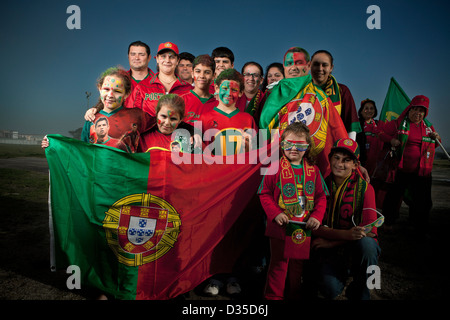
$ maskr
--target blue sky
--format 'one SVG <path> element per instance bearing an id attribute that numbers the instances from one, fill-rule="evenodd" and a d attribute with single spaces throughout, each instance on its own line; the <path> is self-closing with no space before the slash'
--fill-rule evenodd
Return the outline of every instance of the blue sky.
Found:
<path id="1" fill-rule="evenodd" d="M 293 46 L 300 46 L 312 53 L 322 48 L 332 52 L 335 60 L 333 73 L 337 80 L 350 88 L 358 109 L 361 101 L 368 97 L 375 100 L 380 111 L 389 85 L 390 77 L 394 77 L 410 98 L 421 93 L 431 98 L 429 118 L 441 135 L 445 145 L 450 145 L 450 108 L 447 103 L 450 80 L 449 45 L 450 25 L 448 1 L 302 1 L 298 0 L 278 1 L 255 0 L 205 1 L 120 1 L 116 0 L 102 1 L 40 1 L 3 1 L 0 38 L 2 45 L 0 60 L 2 74 L 0 85 L 2 95 L 0 129 L 36 134 L 57 133 L 70 136 L 68 131 L 81 127 L 87 104 L 85 92 L 91 91 L 90 106 L 99 98 L 94 83 L 101 72 L 111 66 L 120 65 L 128 69 L 127 50 L 129 42 L 140 40 L 150 45 L 154 57 L 160 42 L 171 41 L 176 43 L 181 51 L 187 51 L 196 55 L 209 53 L 218 46 L 227 46 L 235 53 L 235 66 L 239 71 L 244 63 L 251 60 L 259 62 L 264 68 L 272 62 L 281 61 L 286 50 Z M 70 15 L 66 11 L 69 5 L 78 5 L 81 11 L 81 30 L 69 30 L 65 24 Z M 365 23 L 370 15 L 366 11 L 370 5 L 378 5 L 381 11 L 381 30 L 369 30 Z M 155 59 L 151 58 L 150 67 L 155 70 Z"/>

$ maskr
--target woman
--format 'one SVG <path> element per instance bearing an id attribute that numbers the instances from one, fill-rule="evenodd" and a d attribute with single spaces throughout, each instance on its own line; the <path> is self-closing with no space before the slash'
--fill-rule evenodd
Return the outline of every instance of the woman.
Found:
<path id="1" fill-rule="evenodd" d="M 390 142 L 392 146 L 397 148 L 396 152 L 399 160 L 398 168 L 394 182 L 388 192 L 383 204 L 383 213 L 386 218 L 386 225 L 392 225 L 399 216 L 399 211 L 396 205 L 397 199 L 402 197 L 406 189 L 408 189 L 409 195 L 409 216 L 411 221 L 416 228 L 426 230 L 429 216 L 432 206 L 431 190 L 432 176 L 431 176 L 436 144 L 440 136 L 436 133 L 432 124 L 426 119 L 429 109 L 429 100 L 426 96 L 420 95 L 413 98 L 410 104 L 402 113 L 398 119 L 388 122 L 379 136 L 383 141 Z"/>
<path id="2" fill-rule="evenodd" d="M 261 102 L 263 101 L 264 96 L 264 92 L 260 88 L 261 83 L 263 78 L 263 70 L 260 64 L 253 61 L 251 61 L 244 64 L 242 68 L 242 74 L 244 78 L 244 88 L 242 96 L 239 99 L 236 104 L 236 106 L 240 111 L 249 113 L 251 115 L 255 118 L 255 115 L 259 114 L 262 106 Z"/>
<path id="3" fill-rule="evenodd" d="M 333 63 L 333 57 L 327 50 L 320 50 L 315 52 L 311 58 L 311 74 L 313 83 L 323 89 L 323 90 L 329 97 L 339 113 L 347 131 L 351 139 L 356 140 L 356 134 L 361 131 L 359 120 L 357 115 L 355 103 L 351 93 L 348 87 L 340 83 L 337 83 L 336 79 L 331 74 L 334 66 Z"/>
<path id="4" fill-rule="evenodd" d="M 130 108 L 139 108 L 146 112 L 151 116 L 156 117 L 156 106 L 160 97 L 166 94 L 172 93 L 180 95 L 188 92 L 193 88 L 191 84 L 177 78 L 175 71 L 179 62 L 179 51 L 177 46 L 170 42 L 166 42 L 159 45 L 156 59 L 158 72 L 151 80 L 148 84 L 142 84 L 134 88 L 131 94 L 126 101 L 125 107 Z M 97 109 L 91 108 L 85 113 L 85 120 L 90 121 L 94 119 Z"/>
<path id="5" fill-rule="evenodd" d="M 361 151 L 360 157 L 361 165 L 366 168 L 371 177 L 377 165 L 377 159 L 383 147 L 383 142 L 378 138 L 378 134 L 380 131 L 378 120 L 373 120 L 377 115 L 377 110 L 374 100 L 366 99 L 361 102 L 361 106 L 358 112 L 361 127 L 363 131 L 358 133 L 356 139 L 357 142 L 360 147 Z"/>
<path id="6" fill-rule="evenodd" d="M 272 83 L 276 83 L 282 79 L 284 79 L 284 69 L 282 63 L 274 62 L 267 66 L 266 71 L 263 82 L 261 87 L 263 91 L 267 92 L 269 90 L 273 87 Z"/>

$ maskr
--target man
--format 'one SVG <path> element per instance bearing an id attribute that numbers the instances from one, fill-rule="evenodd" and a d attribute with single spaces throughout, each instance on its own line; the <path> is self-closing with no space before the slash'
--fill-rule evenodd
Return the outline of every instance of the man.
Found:
<path id="1" fill-rule="evenodd" d="M 177 74 L 179 79 L 187 82 L 191 84 L 192 86 L 193 82 L 193 62 L 195 58 L 191 53 L 185 52 L 183 52 L 179 54 L 180 61 L 177 67 Z"/>
<path id="2" fill-rule="evenodd" d="M 291 78 L 300 77 L 308 74 L 310 70 L 310 58 L 309 54 L 305 49 L 298 47 L 293 47 L 288 49 L 284 56 L 283 63 L 284 68 L 285 78 Z"/>
<path id="3" fill-rule="evenodd" d="M 128 57 L 130 68 L 128 72 L 132 79 L 132 90 L 139 84 L 144 84 L 148 85 L 155 73 L 147 66 L 151 60 L 150 49 L 148 45 L 140 41 L 135 41 L 129 45 L 128 50 Z"/>
<path id="4" fill-rule="evenodd" d="M 327 176 L 330 172 L 330 168 L 329 161 L 327 156 L 334 142 L 343 138 L 348 138 L 348 134 L 336 109 L 332 106 L 330 98 L 319 88 L 315 87 L 309 74 L 310 66 L 310 58 L 309 54 L 306 50 L 299 47 L 292 47 L 285 53 L 283 62 L 285 74 L 285 79 L 280 80 L 273 88 L 263 106 L 259 125 L 260 129 L 279 129 L 281 134 L 284 129 L 290 124 L 294 122 L 303 122 L 309 127 L 313 142 L 312 151 L 312 155 L 317 157 L 317 164 L 323 176 Z"/>
<path id="5" fill-rule="evenodd" d="M 143 84 L 136 87 L 128 99 L 129 101 L 127 107 L 135 107 L 143 110 L 152 116 L 156 116 L 155 108 L 160 97 L 166 94 L 171 93 L 181 95 L 187 93 L 192 89 L 192 85 L 184 81 L 178 79 L 175 73 L 176 68 L 179 62 L 179 50 L 176 44 L 170 42 L 160 43 L 157 51 L 156 60 L 159 72 L 150 80 L 148 84 Z"/>
<path id="6" fill-rule="evenodd" d="M 214 80 L 215 80 L 220 73 L 226 69 L 234 68 L 234 55 L 232 51 L 228 48 L 226 47 L 218 47 L 212 51 L 211 57 L 212 57 L 215 63 L 215 69 Z M 211 84 L 210 89 L 210 93 L 213 94 L 215 93 L 214 81 Z"/>

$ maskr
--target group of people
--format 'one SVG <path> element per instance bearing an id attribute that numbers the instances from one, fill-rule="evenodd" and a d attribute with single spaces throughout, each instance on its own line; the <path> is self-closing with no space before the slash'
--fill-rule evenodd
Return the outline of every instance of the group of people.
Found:
<path id="1" fill-rule="evenodd" d="M 209 148 L 217 155 L 227 155 L 245 152 L 259 129 L 277 129 L 279 133 L 280 154 L 278 174 L 263 176 L 257 195 L 260 199 L 262 220 L 270 241 L 270 250 L 265 258 L 269 259 L 264 299 L 281 299 L 298 298 L 304 284 L 308 283 L 326 298 L 333 299 L 342 292 L 347 276 L 353 276 L 353 283 L 345 290 L 348 297 L 354 299 L 370 299 L 370 293 L 366 284 L 369 266 L 377 265 L 380 252 L 376 231 L 386 215 L 386 223 L 392 224 L 398 214 L 398 200 L 407 188 L 411 195 L 410 204 L 411 218 L 423 225 L 431 209 L 431 172 L 436 142 L 440 138 L 427 118 L 430 100 L 424 96 L 416 96 L 397 120 L 385 123 L 375 120 L 377 113 L 375 102 L 369 99 L 362 101 L 358 113 L 351 93 L 347 86 L 337 82 L 333 75 L 333 56 L 326 50 L 318 50 L 311 57 L 305 49 L 298 47 L 289 48 L 280 62 L 271 63 L 265 70 L 255 61 L 246 62 L 239 73 L 234 67 L 234 53 L 226 47 L 218 47 L 210 54 L 194 55 L 184 52 L 180 53 L 176 44 L 170 42 L 160 43 L 156 54 L 157 74 L 147 67 L 151 58 L 149 46 L 141 41 L 130 43 L 128 50 L 129 70 L 113 67 L 105 71 L 98 80 L 99 102 L 85 113 L 82 141 L 114 147 L 127 152 L 146 152 L 154 148 L 175 152 L 193 152 Z M 384 143 L 397 148 L 398 168 L 395 178 L 382 206 L 383 215 L 377 210 L 376 191 L 368 181 L 376 169 Z M 311 231 L 310 260 L 293 259 L 286 249 L 286 226 L 291 223 L 299 224 Z M 204 288 L 207 294 L 217 295 L 223 285 L 216 278 Z M 201 141 L 198 130 L 204 133 L 209 129 L 216 129 L 216 134 L 207 141 Z M 235 277 L 233 283 L 227 287 L 229 293 L 239 293 L 241 289 Z M 190 136 L 178 134 L 176 128 L 185 128 Z M 41 146 L 48 147 L 48 140 L 44 139 Z M 220 139 L 224 134 L 233 139 Z"/>

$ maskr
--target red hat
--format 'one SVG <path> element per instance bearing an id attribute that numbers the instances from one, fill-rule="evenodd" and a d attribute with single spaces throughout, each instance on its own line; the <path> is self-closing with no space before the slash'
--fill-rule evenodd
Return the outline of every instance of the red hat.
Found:
<path id="1" fill-rule="evenodd" d="M 159 52 L 166 49 L 171 50 L 177 55 L 179 55 L 179 51 L 177 45 L 174 44 L 170 42 L 164 42 L 166 43 L 161 43 L 158 48 L 157 53 L 158 55 L 159 53 Z"/>
<path id="2" fill-rule="evenodd" d="M 413 98 L 410 104 L 411 107 L 418 106 L 424 107 L 426 110 L 425 117 L 427 116 L 429 108 L 429 98 L 423 95 L 418 95 Z"/>
<path id="3" fill-rule="evenodd" d="M 357 159 L 359 159 L 360 152 L 359 147 L 357 142 L 349 138 L 344 138 L 346 139 L 341 139 L 335 142 L 331 150 L 332 151 L 334 151 L 336 149 L 344 149 L 349 152 Z M 332 153 L 332 152 L 331 153 L 330 151 L 330 156 Z"/>

